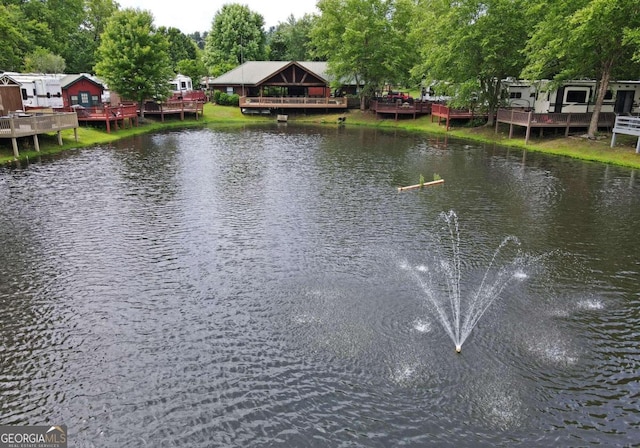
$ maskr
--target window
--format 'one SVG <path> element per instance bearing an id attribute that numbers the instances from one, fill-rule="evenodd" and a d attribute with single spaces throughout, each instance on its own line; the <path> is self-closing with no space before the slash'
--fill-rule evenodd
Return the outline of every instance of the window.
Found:
<path id="1" fill-rule="evenodd" d="M 73 105 L 77 105 L 78 103 L 78 97 L 77 95 L 73 95 L 69 98 L 71 98 L 71 104 Z"/>
<path id="2" fill-rule="evenodd" d="M 613 92 L 611 90 L 607 90 L 607 92 L 605 94 L 604 100 L 612 100 L 613 98 Z"/>
<path id="3" fill-rule="evenodd" d="M 92 95 L 91 100 L 93 104 L 98 103 L 99 101 L 98 96 L 96 95 Z"/>
<path id="4" fill-rule="evenodd" d="M 227 93 L 228 95 L 232 95 L 234 94 L 234 90 L 233 87 L 227 87 Z"/>
<path id="5" fill-rule="evenodd" d="M 566 102 L 569 103 L 586 103 L 587 93 L 587 91 L 583 90 L 567 90 L 566 95 Z"/>
<path id="6" fill-rule="evenodd" d="M 23 100 L 27 100 L 28 98 L 27 90 L 23 88 L 24 89 L 21 89 L 22 94 L 22 98 Z"/>
<path id="7" fill-rule="evenodd" d="M 185 89 L 187 88 L 186 83 L 185 81 L 181 81 L 181 89 Z"/>
<path id="8" fill-rule="evenodd" d="M 89 94 L 86 92 L 80 92 L 80 96 L 81 102 L 82 104 L 86 104 L 89 103 Z"/>
<path id="9" fill-rule="evenodd" d="M 510 98 L 513 99 L 517 99 L 522 98 L 522 92 L 510 92 Z"/>

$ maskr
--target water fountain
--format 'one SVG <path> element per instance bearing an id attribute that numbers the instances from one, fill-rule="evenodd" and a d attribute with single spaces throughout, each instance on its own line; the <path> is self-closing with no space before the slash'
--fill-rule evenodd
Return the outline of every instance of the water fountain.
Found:
<path id="1" fill-rule="evenodd" d="M 460 248 L 460 233 L 457 214 L 453 211 L 440 213 L 439 219 L 445 225 L 433 235 L 437 238 L 435 256 L 431 263 L 414 267 L 411 271 L 421 285 L 428 309 L 439 322 L 455 344 L 455 351 L 460 354 L 463 344 L 480 319 L 512 280 L 526 278 L 523 270 L 526 259 L 519 252 L 520 241 L 514 236 L 505 237 L 494 253 L 476 287 L 464 276 L 467 272 L 463 267 L 463 259 Z M 506 247 L 514 248 L 516 252 L 507 252 Z"/>

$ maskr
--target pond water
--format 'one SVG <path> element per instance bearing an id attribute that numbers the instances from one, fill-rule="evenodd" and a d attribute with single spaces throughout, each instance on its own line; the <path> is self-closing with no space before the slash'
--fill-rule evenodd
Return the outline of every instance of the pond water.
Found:
<path id="1" fill-rule="evenodd" d="M 538 446 L 631 445 L 640 440 L 640 177 L 636 171 L 422 135 L 343 127 L 304 127 L 291 124 L 229 130 L 210 128 L 142 136 L 0 171 L 0 425 L 66 424 L 71 447 L 261 447 Z M 453 343 L 425 301 L 425 288 L 414 273 L 439 262 L 442 212 L 457 214 L 460 234 L 461 292 L 467 295 L 480 281 L 501 241 L 513 236 L 529 261 L 480 319 L 457 356 Z M 396 187 L 433 179 L 435 173 L 445 179 L 445 184 L 401 193 Z"/>

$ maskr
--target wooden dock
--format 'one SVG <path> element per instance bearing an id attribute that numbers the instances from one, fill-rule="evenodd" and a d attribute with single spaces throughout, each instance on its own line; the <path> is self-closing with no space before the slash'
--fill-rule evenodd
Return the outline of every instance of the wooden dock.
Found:
<path id="1" fill-rule="evenodd" d="M 181 120 L 184 120 L 187 114 L 195 115 L 196 121 L 203 114 L 204 102 L 197 100 L 170 100 L 162 103 L 150 102 L 144 103 L 144 115 L 158 115 L 161 117 L 161 121 L 165 121 L 165 116 L 179 116 Z"/>
<path id="2" fill-rule="evenodd" d="M 0 138 L 11 138 L 14 156 L 18 159 L 19 153 L 17 143 L 17 138 L 22 137 L 33 136 L 34 146 L 36 151 L 40 151 L 38 135 L 47 133 L 56 132 L 59 145 L 63 144 L 61 135 L 61 131 L 67 129 L 74 129 L 74 137 L 77 142 L 78 118 L 76 112 L 63 112 L 61 113 L 49 113 L 45 114 L 35 113 L 30 113 L 19 114 L 12 116 L 0 117 Z"/>
<path id="3" fill-rule="evenodd" d="M 411 115 L 415 120 L 418 115 L 425 115 L 431 113 L 432 107 L 432 102 L 413 101 L 413 102 L 373 100 L 370 101 L 370 110 L 374 111 L 378 115 L 394 115 L 396 122 L 400 116 Z"/>
<path id="4" fill-rule="evenodd" d="M 119 124 L 124 128 L 127 122 L 131 128 L 134 122 L 138 127 L 138 112 L 136 104 L 121 104 L 117 106 L 102 105 L 91 107 L 83 107 L 73 106 L 69 109 L 75 111 L 78 116 L 78 121 L 86 123 L 91 122 L 105 122 L 107 133 L 111 133 L 112 124 L 117 132 Z"/>
<path id="5" fill-rule="evenodd" d="M 588 128 L 592 117 L 592 113 L 535 113 L 532 111 L 525 111 L 514 109 L 499 109 L 497 114 L 496 123 L 496 134 L 498 130 L 499 123 L 504 123 L 509 124 L 509 138 L 512 138 L 514 126 L 521 126 L 526 128 L 525 143 L 526 145 L 530 139 L 531 129 L 536 128 L 540 130 L 541 137 L 545 128 L 565 128 L 565 138 L 569 135 L 570 128 Z M 601 113 L 599 114 L 598 127 L 606 127 L 610 128 L 614 126 L 615 118 L 615 113 Z"/>
<path id="6" fill-rule="evenodd" d="M 250 110 L 254 109 L 261 110 L 275 110 L 282 109 L 323 110 L 347 109 L 347 97 L 243 97 L 239 98 L 239 107 L 246 110 Z"/>
<path id="7" fill-rule="evenodd" d="M 445 120 L 446 128 L 447 132 L 450 128 L 450 119 L 468 119 L 472 120 L 476 117 L 486 117 L 486 114 L 481 114 L 475 113 L 473 109 L 454 109 L 442 104 L 433 104 L 431 108 L 431 121 L 433 122 L 434 117 L 438 117 L 438 126 L 441 122 L 441 118 Z"/>

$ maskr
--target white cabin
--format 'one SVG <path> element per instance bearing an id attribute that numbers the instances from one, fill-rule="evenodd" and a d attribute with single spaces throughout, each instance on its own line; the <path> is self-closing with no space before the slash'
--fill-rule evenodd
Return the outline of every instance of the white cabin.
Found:
<path id="1" fill-rule="evenodd" d="M 597 94 L 597 82 L 593 80 L 582 80 L 566 81 L 558 88 L 549 88 L 551 82 L 546 80 L 531 82 L 506 80 L 505 84 L 510 107 L 527 109 L 532 110 L 536 113 L 583 113 L 592 112 Z M 620 115 L 640 115 L 640 81 L 611 81 L 602 106 L 602 112 L 614 112 Z"/>
<path id="2" fill-rule="evenodd" d="M 62 94 L 61 80 L 56 75 L 38 74 L 26 74 L 11 72 L 4 73 L 9 76 L 20 84 L 23 106 L 24 108 L 31 107 L 62 108 L 64 105 Z"/>

